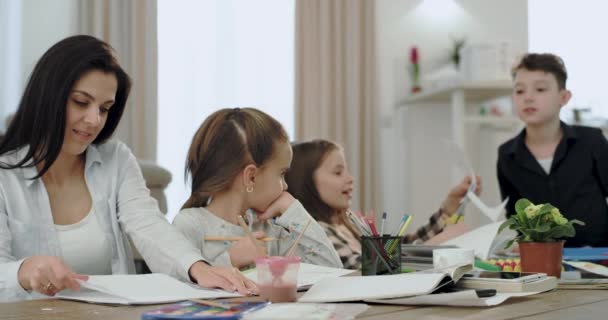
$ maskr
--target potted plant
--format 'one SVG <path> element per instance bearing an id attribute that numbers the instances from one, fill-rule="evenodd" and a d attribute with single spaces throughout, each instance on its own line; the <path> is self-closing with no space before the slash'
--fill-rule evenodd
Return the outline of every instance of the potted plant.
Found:
<path id="1" fill-rule="evenodd" d="M 461 55 L 461 51 L 464 46 L 466 42 L 466 38 L 456 38 L 452 36 L 450 36 L 450 37 L 452 41 L 452 46 L 450 50 L 450 59 L 453 64 L 457 69 L 460 67 Z"/>
<path id="2" fill-rule="evenodd" d="M 563 238 L 569 237 L 573 237 L 575 234 L 574 224 L 584 225 L 583 222 L 576 220 L 569 220 L 560 213 L 559 209 L 547 203 L 536 205 L 524 198 L 517 201 L 515 205 L 515 209 L 516 213 L 507 219 L 499 228 L 499 232 L 507 227 L 518 232 L 518 236 L 507 243 L 506 248 L 510 247 L 514 242 L 518 242 L 520 252 L 522 272 L 543 272 L 549 275 L 559 277 L 561 273 L 561 266 L 563 246 L 564 242 Z"/>

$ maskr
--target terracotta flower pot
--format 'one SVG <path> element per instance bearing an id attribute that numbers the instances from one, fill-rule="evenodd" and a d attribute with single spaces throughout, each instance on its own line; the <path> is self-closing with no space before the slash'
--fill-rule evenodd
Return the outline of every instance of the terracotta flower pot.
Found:
<path id="1" fill-rule="evenodd" d="M 562 264 L 562 254 L 564 241 L 559 241 L 557 242 L 519 242 L 519 246 L 521 261 L 521 267 L 523 272 L 540 272 L 545 273 L 550 276 L 560 277 Z"/>

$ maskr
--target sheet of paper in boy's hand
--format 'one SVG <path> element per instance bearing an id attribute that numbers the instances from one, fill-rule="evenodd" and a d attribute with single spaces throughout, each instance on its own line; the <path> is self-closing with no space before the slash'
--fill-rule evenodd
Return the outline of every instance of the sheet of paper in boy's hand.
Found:
<path id="1" fill-rule="evenodd" d="M 457 237 L 451 239 L 443 243 L 446 245 L 454 245 L 460 247 L 460 248 L 473 249 L 477 257 L 484 260 L 488 258 L 493 241 L 497 235 L 498 230 L 503 221 L 499 221 L 479 227 Z"/>
<path id="2" fill-rule="evenodd" d="M 325 278 L 339 277 L 355 272 L 355 270 L 351 270 L 339 268 L 335 268 L 310 264 L 306 263 L 301 263 L 298 272 L 298 288 L 301 289 L 306 288 Z M 254 281 L 257 281 L 257 273 L 256 269 L 251 269 L 243 272 L 246 277 Z"/>
<path id="3" fill-rule="evenodd" d="M 365 304 L 361 304 L 345 303 L 341 304 L 313 303 L 273 303 L 257 311 L 250 313 L 246 313 L 243 317 L 244 320 L 287 320 L 291 319 L 298 320 L 314 320 L 337 319 L 353 319 L 359 314 L 365 311 L 370 307 Z"/>
<path id="4" fill-rule="evenodd" d="M 97 303 L 120 304 L 149 304 L 166 303 L 197 298 L 204 299 L 208 299 L 232 297 L 239 297 L 243 295 L 219 290 L 207 289 L 185 283 L 164 274 L 139 274 L 137 275 L 105 275 L 89 276 L 88 281 L 82 281 L 78 280 L 81 287 L 80 291 L 63 290 L 56 295 L 59 298 Z"/>
<path id="5" fill-rule="evenodd" d="M 504 200 L 501 204 L 495 207 L 489 207 L 473 192 L 469 190 L 466 195 L 467 198 L 486 216 L 493 222 L 497 221 L 501 216 L 504 211 L 508 201 L 508 198 Z"/>
<path id="6" fill-rule="evenodd" d="M 467 290 L 451 293 L 433 294 L 411 297 L 391 299 L 375 300 L 364 300 L 367 302 L 401 305 L 435 305 L 458 306 L 464 306 L 481 307 L 494 306 L 502 303 L 512 297 L 520 297 L 538 294 L 538 292 L 501 293 L 497 293 L 495 296 L 486 298 L 479 298 L 474 290 Z"/>
<path id="7" fill-rule="evenodd" d="M 462 148 L 453 141 L 447 140 L 443 140 L 442 143 L 443 147 L 447 154 L 450 154 L 455 166 L 460 169 L 467 173 L 470 177 L 471 182 L 467 191 L 467 193 L 474 193 L 477 187 L 477 183 L 475 173 L 471 164 Z M 469 197 L 463 197 L 460 202 L 459 206 L 457 209 L 456 214 L 464 216 L 464 210 L 469 201 Z"/>

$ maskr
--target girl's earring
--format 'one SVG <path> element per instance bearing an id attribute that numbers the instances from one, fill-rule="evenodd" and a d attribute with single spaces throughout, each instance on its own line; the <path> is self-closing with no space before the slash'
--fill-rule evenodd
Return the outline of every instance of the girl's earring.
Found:
<path id="1" fill-rule="evenodd" d="M 252 184 L 251 186 L 247 186 L 246 188 L 246 192 L 248 193 L 252 193 L 254 190 L 254 188 Z"/>

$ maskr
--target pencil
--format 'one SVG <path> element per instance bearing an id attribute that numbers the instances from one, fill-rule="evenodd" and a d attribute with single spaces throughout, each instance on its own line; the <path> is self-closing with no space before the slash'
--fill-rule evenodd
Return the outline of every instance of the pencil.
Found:
<path id="1" fill-rule="evenodd" d="M 243 237 L 235 236 L 205 236 L 204 239 L 206 241 L 238 241 L 242 239 L 243 239 Z M 278 241 L 279 239 L 272 237 L 265 237 L 263 238 L 257 239 L 257 241 L 267 242 Z"/>
<path id="2" fill-rule="evenodd" d="M 403 237 L 405 233 L 405 231 L 411 222 L 412 218 L 412 216 L 411 215 L 407 216 L 407 217 L 405 221 L 398 232 L 397 236 L 399 237 Z M 389 255 L 393 253 L 400 241 L 392 241 L 389 246 L 388 253 Z"/>
<path id="3" fill-rule="evenodd" d="M 239 215 L 238 218 L 238 222 L 241 227 L 247 236 L 251 240 L 253 244 L 257 246 L 259 242 L 258 241 L 253 235 L 252 233 L 245 222 L 242 216 Z"/>
<path id="4" fill-rule="evenodd" d="M 411 214 L 407 219 L 406 221 L 399 232 L 399 234 L 398 234 L 400 237 L 404 235 L 405 233 L 405 231 L 411 222 L 412 218 Z"/>
<path id="5" fill-rule="evenodd" d="M 296 239 L 294 243 L 287 253 L 286 256 L 287 257 L 291 256 L 294 253 L 297 246 L 307 229 L 313 221 L 311 217 L 308 222 L 304 228 L 303 228 L 301 233 L 300 234 Z"/>

